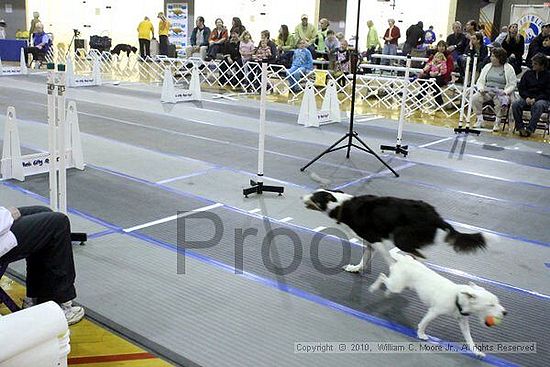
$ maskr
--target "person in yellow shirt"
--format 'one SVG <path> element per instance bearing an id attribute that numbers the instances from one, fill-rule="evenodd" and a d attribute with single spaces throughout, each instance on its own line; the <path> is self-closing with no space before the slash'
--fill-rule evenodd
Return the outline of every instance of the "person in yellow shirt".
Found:
<path id="1" fill-rule="evenodd" d="M 163 12 L 158 12 L 159 23 L 159 27 L 158 31 L 159 37 L 159 54 L 163 55 L 168 56 L 168 51 L 169 41 L 168 37 L 171 24 L 165 16 Z"/>
<path id="2" fill-rule="evenodd" d="M 144 59 L 150 55 L 150 42 L 151 38 L 154 38 L 154 30 L 153 25 L 148 17 L 144 17 L 144 21 L 140 22 L 137 28 L 139 41 L 140 56 Z"/>

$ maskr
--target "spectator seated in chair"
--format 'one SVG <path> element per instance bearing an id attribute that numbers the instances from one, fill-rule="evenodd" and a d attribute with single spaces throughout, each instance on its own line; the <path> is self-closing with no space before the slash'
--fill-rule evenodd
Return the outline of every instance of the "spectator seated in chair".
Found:
<path id="1" fill-rule="evenodd" d="M 33 56 L 33 61 L 45 60 L 47 54 L 52 45 L 52 41 L 50 37 L 44 32 L 44 28 L 42 23 L 36 23 L 35 27 L 35 31 L 32 36 L 32 42 L 33 46 L 24 48 L 25 59 L 27 64 L 27 67 L 31 67 L 31 61 L 29 61 L 29 54 Z"/>
<path id="2" fill-rule="evenodd" d="M 222 53 L 224 43 L 228 40 L 228 31 L 224 24 L 222 19 L 218 18 L 215 21 L 216 26 L 211 33 L 208 41 L 209 43 L 206 60 L 208 61 L 216 59 L 217 54 Z"/>
<path id="3" fill-rule="evenodd" d="M 499 131 L 501 119 L 503 115 L 510 103 L 510 97 L 515 90 L 517 81 L 514 69 L 507 61 L 507 54 L 505 50 L 501 48 L 495 48 L 490 58 L 491 62 L 482 69 L 476 85 L 478 90 L 473 97 L 473 107 L 474 111 L 477 116 L 476 128 L 482 127 L 483 122 L 483 103 L 492 100 L 494 103 L 495 112 L 496 116 L 493 131 Z"/>
<path id="4" fill-rule="evenodd" d="M 0 262 L 8 264 L 25 258 L 27 267 L 26 286 L 27 297 L 24 299 L 22 307 L 27 308 L 43 302 L 53 301 L 59 304 L 63 311 L 69 325 L 79 322 L 84 317 L 84 308 L 72 305 L 72 301 L 76 296 L 74 282 L 76 277 L 73 256 L 69 218 L 64 213 L 52 212 L 49 208 L 37 206 L 33 207 L 11 208 L 0 207 Z"/>
<path id="5" fill-rule="evenodd" d="M 524 37 L 518 31 L 518 24 L 513 24 L 509 25 L 508 30 L 508 34 L 502 43 L 502 46 L 506 51 L 509 58 L 509 62 L 514 68 L 516 75 L 521 73 L 522 59 L 525 49 L 525 44 Z"/>
<path id="6" fill-rule="evenodd" d="M 516 130 L 519 130 L 520 136 L 527 137 L 534 133 L 542 114 L 549 111 L 550 105 L 550 73 L 547 69 L 548 62 L 544 54 L 538 53 L 532 59 L 532 70 L 528 70 L 522 77 L 518 87 L 520 98 L 513 103 L 512 108 Z M 524 126 L 523 115 L 524 110 L 530 110 L 531 114 L 528 126 Z"/>
<path id="7" fill-rule="evenodd" d="M 192 30 L 190 38 L 190 46 L 186 47 L 185 52 L 187 57 L 192 57 L 196 53 L 200 54 L 201 59 L 205 59 L 209 43 L 210 34 L 211 32 L 210 28 L 205 26 L 204 19 L 202 16 L 196 17 L 196 27 Z"/>
<path id="8" fill-rule="evenodd" d="M 291 68 L 287 70 L 287 74 L 289 81 L 289 85 L 290 89 L 297 93 L 301 90 L 300 89 L 298 82 L 299 79 L 313 70 L 313 60 L 311 52 L 306 47 L 306 41 L 302 39 L 298 41 L 297 45 L 298 49 L 294 50 L 294 54 L 292 60 L 292 64 Z"/>
<path id="9" fill-rule="evenodd" d="M 128 57 L 130 56 L 130 53 L 135 53 L 137 52 L 137 48 L 133 46 L 126 44 L 118 44 L 111 50 L 111 54 L 115 54 L 119 57 L 121 52 L 126 52 Z"/>

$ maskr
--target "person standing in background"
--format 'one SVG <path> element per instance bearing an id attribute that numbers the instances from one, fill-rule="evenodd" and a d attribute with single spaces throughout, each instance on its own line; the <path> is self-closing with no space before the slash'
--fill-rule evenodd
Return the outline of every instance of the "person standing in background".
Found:
<path id="1" fill-rule="evenodd" d="M 389 19 L 388 24 L 389 26 L 385 32 L 384 36 L 384 40 L 383 55 L 397 55 L 397 50 L 398 40 L 401 36 L 399 28 L 395 24 L 395 19 Z M 389 60 L 383 58 L 382 63 L 384 65 L 389 65 Z"/>
<path id="2" fill-rule="evenodd" d="M 39 18 L 40 15 L 39 12 L 33 12 L 33 18 L 31 21 L 31 23 L 29 31 L 29 35 L 28 39 L 29 43 L 31 42 L 33 33 L 35 33 L 36 24 L 41 22 Z"/>
<path id="3" fill-rule="evenodd" d="M 159 24 L 159 51 L 160 55 L 168 56 L 168 50 L 169 42 L 168 37 L 171 24 L 165 16 L 163 12 L 158 12 Z"/>
<path id="4" fill-rule="evenodd" d="M 142 22 L 140 22 L 137 28 L 138 34 L 140 53 L 141 58 L 144 59 L 150 55 L 150 42 L 151 38 L 154 38 L 154 30 L 153 25 L 147 15 Z"/>
<path id="5" fill-rule="evenodd" d="M 381 48 L 381 44 L 378 35 L 377 31 L 372 20 L 368 20 L 367 23 L 368 28 L 367 41 L 367 58 L 371 59 L 370 58 L 370 54 L 371 55 L 375 53 L 377 49 Z"/>
<path id="6" fill-rule="evenodd" d="M 420 21 L 418 23 L 409 27 L 406 32 L 406 40 L 402 51 L 404 55 L 409 55 L 411 51 L 417 47 L 418 45 L 422 44 L 424 36 L 423 23 L 424 22 Z"/>
<path id="7" fill-rule="evenodd" d="M 430 25 L 428 29 L 428 30 L 425 31 L 424 36 L 424 44 L 429 45 L 433 44 L 436 40 L 436 36 L 434 30 L 433 32 L 434 27 Z"/>

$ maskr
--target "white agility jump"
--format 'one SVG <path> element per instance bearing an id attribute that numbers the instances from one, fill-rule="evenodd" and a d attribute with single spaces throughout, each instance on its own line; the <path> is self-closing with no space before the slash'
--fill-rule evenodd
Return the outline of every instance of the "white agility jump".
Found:
<path id="1" fill-rule="evenodd" d="M 164 72 L 163 84 L 162 87 L 161 102 L 166 103 L 174 103 L 190 101 L 200 101 L 202 98 L 200 83 L 200 79 L 197 67 L 196 66 L 191 69 L 191 79 L 189 85 L 189 89 L 180 89 L 176 90 L 172 73 L 170 68 L 166 68 Z"/>
<path id="2" fill-rule="evenodd" d="M 50 162 L 50 152 L 43 152 L 25 155 L 21 155 L 21 146 L 15 108 L 10 106 L 7 110 L 7 115 L 5 124 L 3 149 L 1 161 L 2 165 L 1 173 L 3 179 L 16 179 L 20 181 L 24 181 L 26 177 L 37 174 L 49 172 Z M 62 136 L 66 146 L 64 158 L 66 156 L 66 167 L 71 168 L 84 169 L 84 163 L 80 135 L 77 111 L 75 101 L 70 101 L 68 107 L 66 117 L 65 134 Z"/>
<path id="3" fill-rule="evenodd" d="M 330 80 L 327 84 L 322 106 L 320 111 L 317 107 L 313 82 L 308 83 L 304 91 L 302 102 L 297 123 L 306 127 L 319 127 L 322 125 L 341 122 L 341 117 L 340 104 L 337 93 L 336 85 L 334 80 Z"/>
<path id="4" fill-rule="evenodd" d="M 102 83 L 101 68 L 100 63 L 99 56 L 95 54 L 90 54 L 92 58 L 92 71 L 90 76 L 76 76 L 75 74 L 73 60 L 69 55 L 66 59 L 66 87 L 79 87 L 100 86 Z"/>
<path id="5" fill-rule="evenodd" d="M 3 67 L 2 63 L 0 58 L 0 76 L 20 75 L 24 75 L 28 74 L 28 69 L 26 65 L 26 62 L 23 48 L 21 48 L 20 57 L 20 66 L 18 67 Z"/>

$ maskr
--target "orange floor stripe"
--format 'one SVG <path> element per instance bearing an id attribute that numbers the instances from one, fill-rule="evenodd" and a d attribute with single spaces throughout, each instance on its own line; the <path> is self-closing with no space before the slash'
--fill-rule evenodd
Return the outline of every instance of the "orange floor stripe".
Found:
<path id="1" fill-rule="evenodd" d="M 116 362 L 136 360 L 153 359 L 158 358 L 149 353 L 143 353 L 122 354 L 116 355 L 92 356 L 86 357 L 76 357 L 68 358 L 68 365 L 73 365 L 88 364 L 99 363 Z"/>

